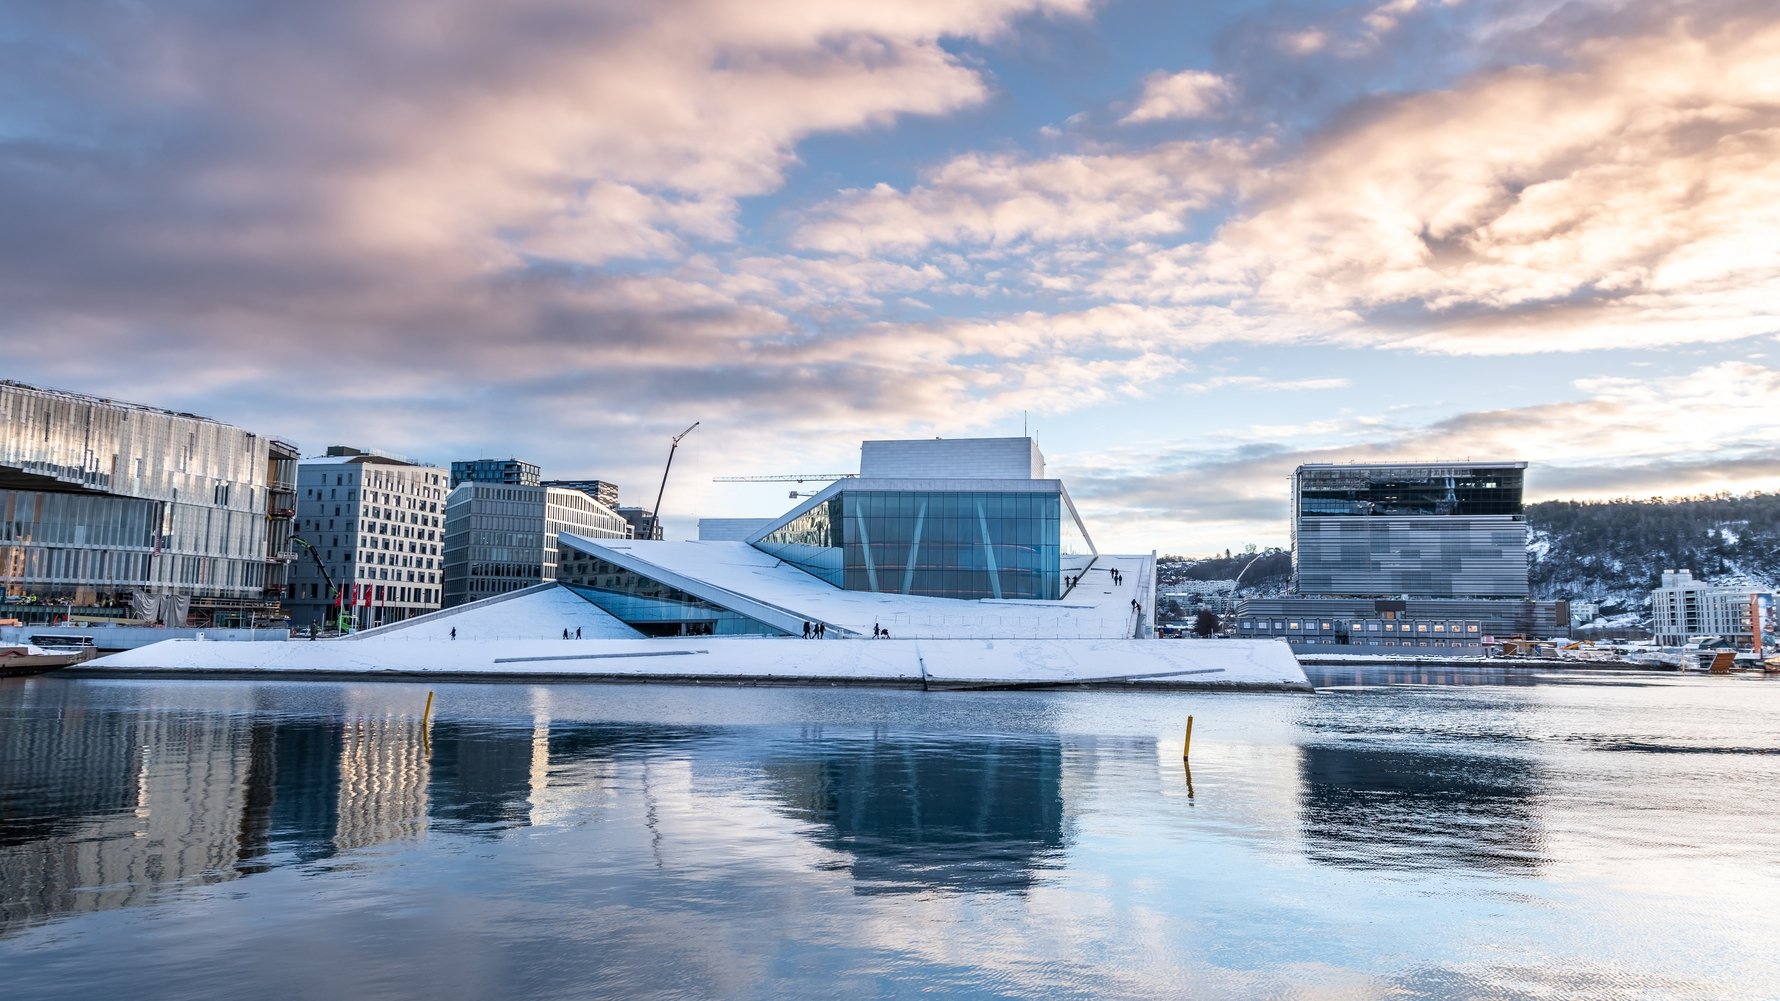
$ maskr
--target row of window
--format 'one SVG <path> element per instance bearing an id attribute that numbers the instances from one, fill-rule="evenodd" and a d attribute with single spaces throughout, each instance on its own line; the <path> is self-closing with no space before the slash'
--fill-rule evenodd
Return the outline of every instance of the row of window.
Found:
<path id="1" fill-rule="evenodd" d="M 1352 635 L 1369 634 L 1387 635 L 1444 636 L 1454 635 L 1481 636 L 1481 622 L 1388 620 L 1275 619 L 1244 617 L 1239 622 L 1239 630 L 1262 632 L 1326 633 L 1345 632 Z"/>

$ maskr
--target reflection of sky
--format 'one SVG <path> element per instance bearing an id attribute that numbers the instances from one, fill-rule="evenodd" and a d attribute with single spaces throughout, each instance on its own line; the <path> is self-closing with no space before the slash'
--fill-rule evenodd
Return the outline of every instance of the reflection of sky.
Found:
<path id="1" fill-rule="evenodd" d="M 1346 996 L 1494 996 L 1545 991 L 1765 996 L 1780 985 L 1764 965 L 1755 915 L 1780 886 L 1768 849 L 1774 726 L 1747 708 L 1777 698 L 1771 685 L 1666 678 L 1656 685 L 1382 689 L 1314 697 L 778 691 L 444 686 L 429 743 L 398 725 L 419 703 L 408 686 L 362 689 L 326 713 L 328 686 L 39 685 L 61 701 L 26 708 L 0 689 L 0 714 L 47 712 L 72 724 L 1 762 L 9 811 L 23 788 L 62 815 L 0 845 L 5 906 L 17 909 L 21 863 L 82 849 L 139 859 L 129 896 L 95 909 L 44 897 L 0 939 L 0 961 L 34 997 L 118 989 L 143 998 L 215 993 L 221 985 L 280 983 L 307 995 L 887 996 L 927 988 L 994 996 Z M 91 776 L 78 795 L 45 798 L 44 771 Z M 1195 714 L 1192 799 L 1179 759 L 1181 723 Z M 112 748 L 143 748 L 130 768 L 109 767 Z M 254 873 L 217 893 L 201 884 L 235 872 Z M 60 884 L 79 897 L 82 871 Z"/>

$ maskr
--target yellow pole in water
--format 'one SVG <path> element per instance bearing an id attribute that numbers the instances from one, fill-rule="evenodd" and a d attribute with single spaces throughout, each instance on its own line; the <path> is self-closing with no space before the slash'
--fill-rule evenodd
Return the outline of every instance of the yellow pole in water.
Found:
<path id="1" fill-rule="evenodd" d="M 1183 760 L 1189 759 L 1190 751 L 1190 747 L 1193 725 L 1193 717 L 1189 715 L 1186 726 L 1183 748 Z"/>
<path id="2" fill-rule="evenodd" d="M 425 708 L 423 712 L 423 717 L 422 724 L 425 729 L 430 719 L 430 712 L 434 697 L 434 692 L 429 691 L 427 697 Z"/>

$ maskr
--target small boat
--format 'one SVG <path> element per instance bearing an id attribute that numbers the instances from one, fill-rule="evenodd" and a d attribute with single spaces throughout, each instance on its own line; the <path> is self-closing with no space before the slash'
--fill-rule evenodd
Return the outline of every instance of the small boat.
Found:
<path id="1" fill-rule="evenodd" d="M 96 651 L 90 646 L 46 649 L 29 643 L 21 644 L 0 644 L 0 677 L 11 677 L 41 674 L 91 659 Z"/>

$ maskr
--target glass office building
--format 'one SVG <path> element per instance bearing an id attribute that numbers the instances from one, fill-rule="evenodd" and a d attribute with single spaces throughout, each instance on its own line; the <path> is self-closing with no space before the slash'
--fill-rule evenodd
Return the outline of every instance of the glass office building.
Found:
<path id="1" fill-rule="evenodd" d="M 959 598 L 1054 599 L 1062 596 L 1064 578 L 1085 568 L 1095 550 L 1059 480 L 977 481 L 970 486 L 948 489 L 937 481 L 924 481 L 919 488 L 900 488 L 886 481 L 852 481 L 752 540 L 755 546 L 834 585 L 849 590 Z"/>
<path id="2" fill-rule="evenodd" d="M 558 540 L 561 531 L 591 538 L 628 539 L 631 531 L 627 521 L 586 493 L 575 489 L 472 481 L 460 483 L 447 497 L 444 526 L 444 607 L 455 606 L 557 579 L 561 556 Z"/>
<path id="3" fill-rule="evenodd" d="M 1523 509 L 1524 462 L 1466 463 L 1303 465 L 1294 474 L 1293 544 L 1296 591 L 1299 595 L 1525 599 L 1528 594 L 1527 533 Z"/>
<path id="4" fill-rule="evenodd" d="M 269 515 L 275 514 L 269 480 L 275 469 L 270 438 L 199 416 L 0 380 L 0 586 L 9 600 L 53 599 L 79 606 L 112 605 L 136 590 L 191 596 L 200 606 L 259 605 L 267 588 Z"/>

